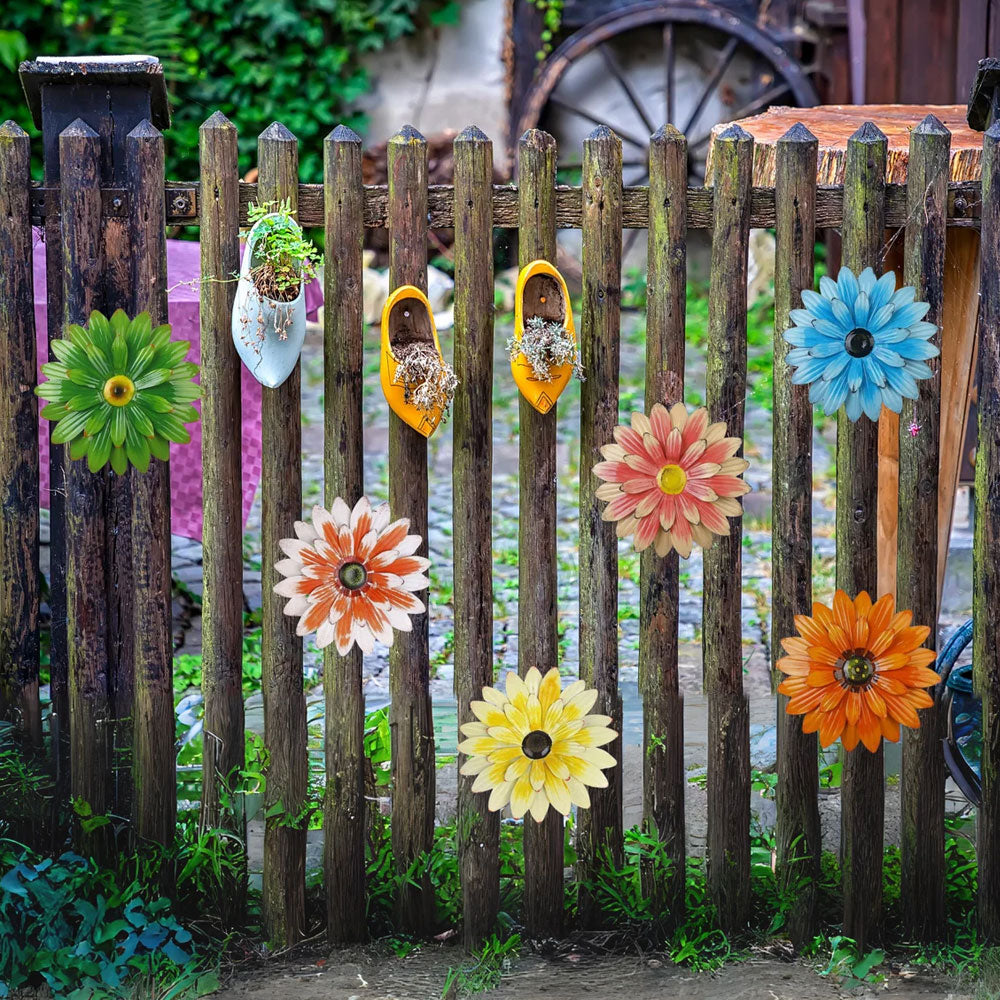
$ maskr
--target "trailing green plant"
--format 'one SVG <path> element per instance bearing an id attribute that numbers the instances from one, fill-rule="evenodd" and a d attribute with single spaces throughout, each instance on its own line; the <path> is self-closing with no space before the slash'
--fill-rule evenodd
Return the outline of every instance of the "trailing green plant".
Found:
<path id="1" fill-rule="evenodd" d="M 44 982 L 56 997 L 82 998 L 123 995 L 134 977 L 167 974 L 176 978 L 196 962 L 192 934 L 172 916 L 170 902 L 164 898 L 144 899 L 137 881 L 121 887 L 115 872 L 101 869 L 92 861 L 68 852 L 56 858 L 41 858 L 8 841 L 0 852 L 4 873 L 0 878 L 0 996 L 27 985 Z"/>
<path id="2" fill-rule="evenodd" d="M 248 205 L 248 228 L 258 227 L 252 251 L 250 275 L 259 293 L 263 296 L 280 301 L 292 301 L 298 296 L 302 282 L 313 279 L 322 263 L 322 255 L 311 240 L 306 237 L 294 217 L 288 200 Z M 250 229 L 242 235 L 245 240 Z"/>
<path id="3" fill-rule="evenodd" d="M 442 992 L 442 998 L 466 995 L 488 991 L 499 987 L 504 973 L 509 971 L 520 952 L 522 945 L 520 934 L 502 937 L 493 935 L 485 941 L 481 948 L 474 952 L 470 960 L 456 967 L 449 968 Z"/>

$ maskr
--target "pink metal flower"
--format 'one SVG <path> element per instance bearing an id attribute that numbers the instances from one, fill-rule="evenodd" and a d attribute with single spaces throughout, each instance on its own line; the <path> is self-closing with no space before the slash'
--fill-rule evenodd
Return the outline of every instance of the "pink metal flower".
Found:
<path id="1" fill-rule="evenodd" d="M 737 498 L 748 492 L 751 487 L 739 478 L 749 464 L 735 455 L 743 442 L 738 438 L 725 436 L 725 423 L 709 424 L 708 411 L 702 407 L 689 414 L 684 403 L 676 403 L 669 411 L 661 403 L 653 406 L 649 417 L 636 411 L 631 417 L 631 427 L 617 426 L 614 431 L 616 442 L 600 449 L 605 460 L 594 466 L 594 473 L 605 482 L 596 490 L 597 498 L 608 501 L 602 519 L 616 521 L 618 537 L 634 534 L 635 549 L 641 551 L 653 544 L 658 555 L 665 556 L 672 548 L 685 557 L 689 556 L 694 542 L 707 549 L 717 535 L 729 534 L 728 518 L 742 515 L 742 507 Z"/>

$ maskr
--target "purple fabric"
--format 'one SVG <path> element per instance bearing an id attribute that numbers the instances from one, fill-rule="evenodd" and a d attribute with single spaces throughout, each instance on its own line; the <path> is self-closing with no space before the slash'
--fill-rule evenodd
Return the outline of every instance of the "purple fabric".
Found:
<path id="1" fill-rule="evenodd" d="M 191 342 L 188 361 L 200 361 L 199 285 L 200 265 L 200 245 L 196 242 L 167 240 L 168 315 L 173 339 Z M 174 534 L 200 540 L 202 532 L 201 422 L 188 426 L 193 440 L 187 445 L 173 445 L 171 456 L 171 529 Z M 242 373 L 242 477 L 243 521 L 247 518 L 261 475 L 261 386 L 244 367 Z M 36 231 L 33 260 L 36 333 L 39 364 L 48 357 L 45 250 L 40 231 Z M 41 420 L 39 436 L 41 504 L 47 508 L 49 496 L 49 421 Z M 312 281 L 305 289 L 307 315 L 313 320 L 323 299 L 319 281 Z"/>

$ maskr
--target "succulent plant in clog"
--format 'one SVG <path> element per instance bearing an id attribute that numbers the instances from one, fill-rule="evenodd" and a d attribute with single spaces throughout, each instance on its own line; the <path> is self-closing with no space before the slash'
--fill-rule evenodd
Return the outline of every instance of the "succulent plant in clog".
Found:
<path id="1" fill-rule="evenodd" d="M 252 226 L 247 234 L 232 316 L 232 337 L 239 356 L 252 375 L 265 387 L 276 388 L 288 378 L 298 361 L 304 341 L 306 326 L 304 282 L 314 277 L 321 255 L 293 218 L 288 202 L 281 202 L 274 212 L 267 206 L 249 205 L 247 216 Z"/>
<path id="2" fill-rule="evenodd" d="M 95 473 L 110 462 L 115 472 L 123 475 L 129 462 L 144 473 L 152 457 L 168 462 L 171 443 L 187 444 L 191 437 L 184 425 L 198 420 L 199 413 L 191 404 L 201 396 L 200 387 L 192 381 L 200 366 L 185 360 L 191 344 L 170 339 L 171 328 L 167 323 L 153 328 L 149 312 L 131 319 L 120 309 L 109 319 L 97 310 L 91 314 L 86 327 L 69 324 L 66 338 L 53 340 L 50 349 L 57 360 L 41 365 L 47 380 L 35 388 L 36 395 L 48 402 L 40 416 L 55 422 L 50 442 L 67 445 L 73 461 L 86 457 L 89 469 Z"/>

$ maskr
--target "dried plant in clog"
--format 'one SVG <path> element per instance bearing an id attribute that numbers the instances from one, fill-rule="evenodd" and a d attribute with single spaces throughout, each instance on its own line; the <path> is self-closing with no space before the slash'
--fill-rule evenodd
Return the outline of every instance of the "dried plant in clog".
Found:
<path id="1" fill-rule="evenodd" d="M 616 765 L 616 759 L 601 748 L 619 735 L 609 728 L 611 717 L 589 713 L 596 701 L 597 693 L 578 680 L 562 690 L 558 668 L 552 668 L 543 676 L 537 668 L 531 668 L 523 680 L 514 672 L 507 673 L 505 691 L 483 687 L 483 700 L 470 703 L 477 720 L 460 727 L 465 739 L 457 749 L 469 758 L 460 766 L 462 775 L 476 775 L 473 792 L 490 792 L 488 808 L 497 812 L 509 803 L 513 817 L 519 819 L 528 813 L 540 823 L 551 807 L 566 816 L 573 804 L 582 809 L 590 806 L 588 787 L 608 787 L 608 781 L 602 770 Z"/>
<path id="2" fill-rule="evenodd" d="M 447 416 L 458 382 L 453 369 L 433 345 L 414 341 L 397 349 L 395 353 L 397 363 L 393 383 L 402 386 L 405 402 L 426 413 L 438 411 Z"/>
<path id="3" fill-rule="evenodd" d="M 824 748 L 841 738 L 845 750 L 853 750 L 860 742 L 874 753 L 883 738 L 896 743 L 900 737 L 900 725 L 919 729 L 918 709 L 932 707 L 933 699 L 925 689 L 939 683 L 939 675 L 928 667 L 937 658 L 934 651 L 921 646 L 931 632 L 927 626 L 912 626 L 912 611 L 895 612 L 894 597 L 885 594 L 874 604 L 864 591 L 853 602 L 843 590 L 836 591 L 832 608 L 814 602 L 811 616 L 797 615 L 794 620 L 798 635 L 781 640 L 787 655 L 777 661 L 777 667 L 786 676 L 777 690 L 788 697 L 787 714 L 803 714 L 803 732 L 817 732 Z"/>
<path id="4" fill-rule="evenodd" d="M 575 336 L 560 321 L 549 321 L 540 316 L 532 316 L 526 321 L 524 330 L 520 338 L 512 337 L 507 340 L 506 348 L 511 361 L 515 363 L 522 354 L 530 366 L 533 378 L 543 382 L 554 380 L 554 370 L 564 365 L 570 365 L 576 378 L 583 381 L 584 373 Z"/>
<path id="5" fill-rule="evenodd" d="M 737 498 L 749 492 L 750 486 L 740 478 L 749 463 L 735 455 L 743 443 L 740 438 L 726 437 L 726 425 L 721 422 L 709 424 L 708 410 L 702 406 L 689 414 L 684 403 L 676 403 L 669 411 L 661 404 L 654 404 L 648 418 L 638 411 L 631 415 L 631 427 L 619 425 L 614 428 L 615 443 L 601 447 L 605 461 L 596 464 L 593 471 L 603 482 L 596 491 L 597 498 L 609 502 L 602 515 L 604 520 L 615 521 L 618 537 L 634 536 L 635 549 L 641 551 L 653 544 L 658 555 L 664 556 L 673 548 L 684 558 L 691 554 L 693 542 L 707 549 L 717 536 L 729 534 L 728 518 L 742 515 L 742 507 Z"/>
<path id="6" fill-rule="evenodd" d="M 152 457 L 168 462 L 171 442 L 182 444 L 190 442 L 190 434 L 184 425 L 199 420 L 198 411 L 190 404 L 201 396 L 200 387 L 192 381 L 200 366 L 185 360 L 191 344 L 170 339 L 171 328 L 167 323 L 153 328 L 149 312 L 131 319 L 120 309 L 109 319 L 97 310 L 91 314 L 86 327 L 69 324 L 65 339 L 52 340 L 51 349 L 58 361 L 42 364 L 42 373 L 49 378 L 34 389 L 37 395 L 48 402 L 39 415 L 55 422 L 50 441 L 54 444 L 67 444 L 73 461 L 86 457 L 89 469 L 95 473 L 109 463 L 115 472 L 123 475 L 129 462 L 145 473 Z"/>
<path id="7" fill-rule="evenodd" d="M 286 578 L 273 587 L 276 594 L 289 598 L 283 613 L 300 618 L 296 631 L 301 637 L 316 631 L 318 647 L 323 648 L 334 641 L 339 654 L 346 655 L 355 642 L 364 653 L 372 652 L 376 642 L 391 646 L 394 630 L 412 631 L 411 616 L 425 611 L 425 605 L 412 594 L 429 586 L 425 572 L 430 564 L 427 558 L 415 555 L 422 536 L 408 534 L 409 520 L 404 518 L 391 523 L 388 503 L 374 508 L 364 495 L 352 509 L 339 497 L 329 511 L 318 505 L 313 508 L 311 522 L 296 521 L 294 528 L 297 537 L 278 541 L 287 558 L 276 563 L 275 569 Z"/>

